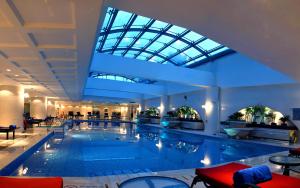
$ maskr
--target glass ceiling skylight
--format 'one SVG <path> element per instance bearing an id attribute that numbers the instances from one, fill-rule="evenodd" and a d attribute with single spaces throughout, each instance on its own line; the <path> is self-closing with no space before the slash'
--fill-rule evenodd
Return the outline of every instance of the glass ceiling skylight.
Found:
<path id="1" fill-rule="evenodd" d="M 190 30 L 177 26 L 160 21 L 112 8 L 108 8 L 97 42 L 95 50 L 100 53 L 105 53 L 148 61 L 163 64 L 173 64 L 177 66 L 184 66 L 199 65 L 203 62 L 206 62 L 216 58 L 233 52 L 233 50 Z"/>
<path id="2" fill-rule="evenodd" d="M 117 75 L 108 74 L 100 73 L 90 73 L 90 77 L 95 78 L 110 80 L 126 82 L 133 83 L 140 83 L 149 84 L 153 84 L 155 81 L 145 79 L 137 78 L 131 78 L 123 76 Z"/>

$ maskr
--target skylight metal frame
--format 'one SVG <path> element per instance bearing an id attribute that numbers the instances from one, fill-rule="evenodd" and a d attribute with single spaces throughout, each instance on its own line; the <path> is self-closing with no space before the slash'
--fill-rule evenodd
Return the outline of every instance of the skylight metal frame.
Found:
<path id="1" fill-rule="evenodd" d="M 135 83 L 152 84 L 156 82 L 157 81 L 145 79 L 139 78 L 133 78 L 125 76 L 114 74 L 100 73 L 95 72 L 91 72 L 89 76 L 89 77 L 93 78 L 109 80 L 120 81 L 131 83 Z M 115 79 L 111 79 L 106 77 L 115 77 Z M 120 80 L 116 78 L 121 78 L 124 80 Z M 126 81 L 127 80 L 129 81 Z"/>
<path id="2" fill-rule="evenodd" d="M 201 65 L 228 54 L 234 53 L 234 51 L 221 44 L 216 43 L 220 45 L 209 50 L 203 49 L 199 45 L 203 42 L 209 39 L 201 35 L 198 35 L 202 37 L 197 40 L 190 40 L 185 38 L 186 35 L 193 31 L 163 22 L 166 26 L 159 29 L 155 28 L 150 28 L 153 24 L 160 21 L 155 20 L 150 18 L 142 17 L 150 20 L 140 25 L 132 27 L 136 19 L 141 16 L 135 14 L 122 11 L 124 13 L 131 14 L 131 16 L 127 23 L 124 25 L 113 27 L 115 21 L 120 10 L 112 8 L 108 8 L 106 16 L 110 16 L 109 17 L 107 24 L 102 26 L 101 31 L 98 36 L 98 41 L 100 44 L 95 50 L 100 53 L 107 53 L 115 55 L 115 51 L 121 51 L 117 55 L 125 56 L 130 51 L 136 51 L 137 53 L 131 56 L 137 59 L 142 58 L 141 54 L 147 53 L 149 56 L 143 56 L 146 61 L 155 61 L 153 60 L 156 56 L 162 60 L 157 63 L 163 63 L 161 64 L 170 63 L 179 66 L 193 67 Z M 165 45 L 154 51 L 150 50 L 149 48 L 153 43 L 157 42 L 161 43 L 163 42 L 156 41 L 162 36 L 166 36 L 172 38 L 169 42 L 163 43 Z M 121 33 L 115 38 L 116 42 L 112 45 L 107 48 L 103 48 L 109 34 Z M 135 36 L 130 38 L 132 41 L 125 47 L 119 45 L 124 39 L 128 32 L 135 32 L 139 33 Z M 135 47 L 138 41 L 143 39 L 144 40 L 150 40 L 143 46 L 139 47 Z M 171 45 L 178 41 L 184 43 L 185 47 L 181 48 L 180 47 L 176 48 Z M 150 33 L 155 34 L 155 37 L 148 39 L 144 39 L 142 38 L 145 33 Z M 170 30 L 173 27 L 185 30 L 178 34 L 177 34 L 170 31 Z M 191 54 L 196 51 L 198 55 L 192 56 L 192 57 L 184 53 L 186 51 L 190 49 L 194 50 L 188 53 Z M 173 53 L 166 55 L 162 54 L 162 51 L 169 48 Z M 199 61 L 195 61 L 199 58 L 202 59 Z M 181 58 L 179 62 L 178 58 Z M 215 54 L 213 53 L 219 51 Z"/>

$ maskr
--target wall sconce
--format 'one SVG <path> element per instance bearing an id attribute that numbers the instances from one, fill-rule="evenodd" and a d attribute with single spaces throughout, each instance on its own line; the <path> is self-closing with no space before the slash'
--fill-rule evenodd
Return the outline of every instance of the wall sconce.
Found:
<path id="1" fill-rule="evenodd" d="M 24 98 L 29 98 L 29 94 L 28 93 L 24 93 Z"/>
<path id="2" fill-rule="evenodd" d="M 207 115 L 208 113 L 208 115 L 212 112 L 213 108 L 213 103 L 210 101 L 205 101 L 207 102 L 203 105 L 202 106 L 202 107 L 205 111 Z"/>

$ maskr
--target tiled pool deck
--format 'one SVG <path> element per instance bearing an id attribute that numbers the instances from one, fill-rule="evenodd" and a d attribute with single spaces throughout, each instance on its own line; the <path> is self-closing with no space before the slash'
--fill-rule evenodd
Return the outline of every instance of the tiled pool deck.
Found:
<path id="1" fill-rule="evenodd" d="M 164 171 L 156 172 L 138 173 L 134 174 L 120 175 L 106 176 L 86 178 L 87 177 L 64 177 L 64 187 L 67 188 L 117 188 L 120 183 L 128 179 L 140 176 L 156 175 L 165 176 L 176 178 L 184 181 L 191 185 L 194 175 L 194 169 L 184 169 L 182 170 Z M 16 140 L 6 140 L 6 134 L 0 134 L 0 169 L 2 168 L 13 160 L 29 148 L 35 144 L 49 133 L 49 130 L 46 128 L 36 128 L 29 130 L 23 134 L 19 129 L 16 133 Z M 268 158 L 271 156 L 269 155 L 262 156 L 240 160 L 239 162 L 250 165 L 254 165 L 265 164 L 269 166 L 273 172 L 282 173 L 282 170 L 280 166 L 269 163 Z M 273 145 L 288 146 L 287 143 L 282 142 L 280 143 L 267 143 Z M 291 176 L 300 178 L 300 174 L 295 173 L 291 172 Z M 203 132 L 199 132 L 183 130 L 181 131 L 185 132 L 189 132 L 194 133 L 203 134 Z M 194 187 L 204 187 L 200 182 Z M 260 141 L 246 140 L 249 142 L 262 142 Z M 287 155 L 287 152 L 276 153 L 286 155 Z M 293 145 L 290 147 L 297 147 L 300 145 Z"/>

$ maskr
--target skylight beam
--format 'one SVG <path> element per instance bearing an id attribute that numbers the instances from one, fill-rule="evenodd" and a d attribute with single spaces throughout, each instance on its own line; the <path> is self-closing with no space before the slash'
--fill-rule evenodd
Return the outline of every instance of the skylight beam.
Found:
<path id="1" fill-rule="evenodd" d="M 137 17 L 137 15 L 132 15 L 134 16 L 130 19 L 129 23 L 125 26 L 125 31 L 120 35 L 118 40 L 114 46 L 112 52 L 111 50 L 111 54 L 113 54 L 115 50 L 119 45 L 120 43 L 124 38 L 124 37 L 129 30 L 132 25 L 136 19 Z"/>
<path id="2" fill-rule="evenodd" d="M 187 61 L 180 65 L 184 65 L 199 58 L 203 55 L 199 55 L 197 56 L 196 56 L 188 61 Z M 217 48 L 210 52 L 209 53 L 211 53 L 224 47 L 223 45 L 218 47 Z M 211 57 L 210 55 L 209 57 Z M 202 42 L 202 41 L 201 40 L 201 42 Z M 199 43 L 200 43 L 200 42 L 199 41 Z M 208 55 L 209 55 L 210 54 L 208 54 Z"/>
<path id="3" fill-rule="evenodd" d="M 235 53 L 235 51 L 231 49 L 227 49 L 229 50 L 226 50 L 213 56 L 210 56 L 209 60 L 208 58 L 207 58 L 194 63 L 187 66 L 185 67 L 189 68 L 193 68 L 207 63 L 214 60 L 219 58 L 230 54 Z"/>
<path id="4" fill-rule="evenodd" d="M 109 23 L 108 27 L 104 30 L 106 30 L 105 34 L 106 33 L 102 40 L 102 42 L 100 44 L 99 48 L 97 50 L 98 52 L 102 52 L 101 51 L 104 45 L 106 40 L 109 33 L 109 32 L 106 31 L 110 31 L 114 22 L 115 19 L 117 15 L 118 11 L 119 10 L 115 9 L 114 10 L 112 14 L 113 14 L 111 21 Z"/>
<path id="5" fill-rule="evenodd" d="M 146 45 L 143 47 L 142 51 L 137 54 L 136 54 L 135 58 L 137 57 L 151 45 L 160 37 L 165 34 L 166 34 L 167 30 L 169 30 L 172 26 L 173 25 L 169 25 L 162 30 L 163 31 L 158 32 L 158 35 L 154 38 Z M 146 31 L 149 32 L 149 31 L 150 30 Z M 177 63 L 173 64 L 176 65 L 176 64 Z"/>
<path id="6" fill-rule="evenodd" d="M 189 30 L 187 30 L 185 31 L 179 35 L 177 36 L 179 37 L 175 38 L 167 44 L 166 43 L 163 47 L 156 51 L 156 54 L 158 54 L 165 49 L 171 45 L 178 40 L 180 40 L 180 38 L 181 38 L 186 34 L 191 31 Z M 153 55 L 149 57 L 146 59 L 148 61 L 155 56 L 157 55 Z"/>
<path id="7" fill-rule="evenodd" d="M 125 56 L 131 47 L 132 48 L 135 44 L 143 35 L 151 26 L 151 25 L 156 21 L 152 19 L 149 23 L 148 22 L 145 28 L 143 28 L 143 29 L 138 36 L 134 39 L 130 45 L 129 44 L 128 50 L 125 50 L 125 53 L 124 51 L 123 56 Z M 141 50 L 141 52 L 139 54 L 143 52 Z M 136 55 L 135 58 L 137 57 Z"/>
<path id="8" fill-rule="evenodd" d="M 168 60 L 166 61 L 169 61 L 176 56 L 193 47 L 198 50 L 204 55 L 208 58 L 209 58 L 209 55 L 204 51 L 198 47 L 196 45 L 205 40 L 207 38 L 203 38 L 198 41 L 194 43 L 195 42 L 191 42 L 190 45 L 189 45 L 186 47 L 180 50 L 178 50 L 178 52 L 172 55 L 167 58 Z"/>
<path id="9" fill-rule="evenodd" d="M 163 56 L 159 54 L 157 56 L 165 60 L 167 60 L 167 57 Z M 104 53 L 109 52 L 109 53 L 113 50 L 111 49 L 107 49 L 102 51 Z M 125 50 L 129 48 L 121 47 L 123 48 L 116 48 L 116 52 L 118 50 Z M 156 52 L 149 51 L 147 50 L 143 51 L 150 54 L 154 54 Z M 128 50 L 135 51 L 140 51 L 140 49 L 132 48 Z M 177 64 L 171 60 L 170 59 L 170 63 L 174 64 L 175 65 Z"/>

